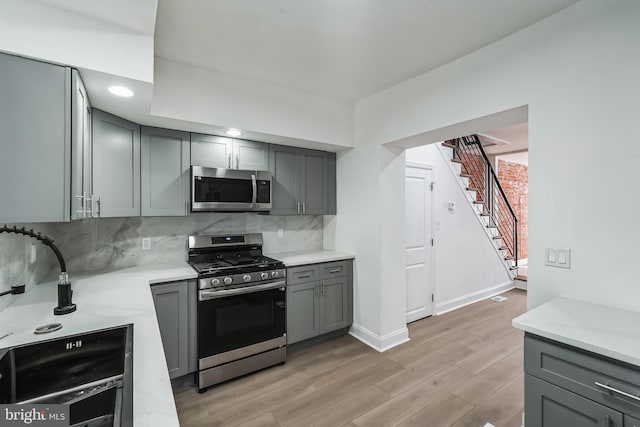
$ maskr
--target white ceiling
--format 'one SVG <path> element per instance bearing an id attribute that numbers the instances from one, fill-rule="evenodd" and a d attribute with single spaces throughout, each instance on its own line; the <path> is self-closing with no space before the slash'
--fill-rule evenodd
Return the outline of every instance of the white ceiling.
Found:
<path id="1" fill-rule="evenodd" d="M 512 153 L 514 154 L 501 155 L 496 157 L 497 159 L 520 164 L 527 166 L 528 166 L 528 151 L 524 151 L 526 152 Z"/>
<path id="2" fill-rule="evenodd" d="M 520 152 L 528 150 L 528 122 L 486 131 L 479 133 L 479 137 L 484 142 L 494 143 L 496 145 L 490 145 L 485 147 L 485 151 L 490 154 L 502 154 Z"/>
<path id="3" fill-rule="evenodd" d="M 277 0 L 159 0 L 155 36 L 155 55 L 204 68 L 342 100 L 355 101 L 452 61 L 536 22 L 572 4 L 578 0 L 547 0 L 525 1 L 501 0 L 332 0 L 319 1 Z"/>

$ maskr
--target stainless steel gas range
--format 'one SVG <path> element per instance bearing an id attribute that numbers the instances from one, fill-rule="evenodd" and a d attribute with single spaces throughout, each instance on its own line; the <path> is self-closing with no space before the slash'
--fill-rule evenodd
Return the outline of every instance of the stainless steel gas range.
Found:
<path id="1" fill-rule="evenodd" d="M 208 235 L 190 236 L 188 240 L 188 262 L 198 273 L 197 335 L 198 347 L 198 360 L 197 385 L 200 392 L 210 386 L 266 367 L 286 362 L 286 272 L 284 264 L 277 260 L 263 256 L 262 251 L 263 240 L 261 234 L 240 235 Z"/>

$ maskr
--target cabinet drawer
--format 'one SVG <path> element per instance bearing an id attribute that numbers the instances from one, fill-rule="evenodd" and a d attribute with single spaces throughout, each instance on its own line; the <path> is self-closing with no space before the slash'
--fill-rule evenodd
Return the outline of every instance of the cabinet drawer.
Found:
<path id="1" fill-rule="evenodd" d="M 319 280 L 320 273 L 319 269 L 317 265 L 308 265 L 287 269 L 287 284 L 294 284 L 315 281 Z"/>
<path id="2" fill-rule="evenodd" d="M 525 372 L 607 406 L 635 417 L 640 417 L 640 397 L 636 398 L 630 396 L 640 396 L 640 368 L 575 348 L 559 344 L 529 334 L 525 335 Z M 626 397 L 623 393 L 630 395 Z"/>
<path id="3" fill-rule="evenodd" d="M 625 415 L 624 418 L 624 427 L 640 427 L 640 419 L 634 418 L 627 415 Z"/>
<path id="4" fill-rule="evenodd" d="M 321 271 L 321 278 L 325 279 L 344 276 L 346 275 L 346 267 L 347 261 L 342 261 L 338 262 L 325 263 L 320 265 Z"/>

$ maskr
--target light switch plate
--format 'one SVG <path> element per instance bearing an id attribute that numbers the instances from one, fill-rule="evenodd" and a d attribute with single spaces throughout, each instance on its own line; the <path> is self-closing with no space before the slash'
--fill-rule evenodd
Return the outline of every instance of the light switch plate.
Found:
<path id="1" fill-rule="evenodd" d="M 282 228 L 278 228 L 277 231 L 277 237 L 279 238 L 283 238 L 284 236 L 283 230 Z"/>
<path id="2" fill-rule="evenodd" d="M 545 248 L 545 265 L 554 267 L 565 268 L 571 268 L 570 256 L 571 250 L 568 248 Z"/>

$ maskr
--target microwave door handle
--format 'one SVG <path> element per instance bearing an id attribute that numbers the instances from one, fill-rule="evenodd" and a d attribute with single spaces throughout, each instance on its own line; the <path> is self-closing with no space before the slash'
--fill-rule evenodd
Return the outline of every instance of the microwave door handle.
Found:
<path id="1" fill-rule="evenodd" d="M 253 207 L 257 206 L 256 205 L 257 197 L 257 184 L 256 175 L 254 174 L 251 175 L 252 181 L 253 196 L 252 201 Z"/>

